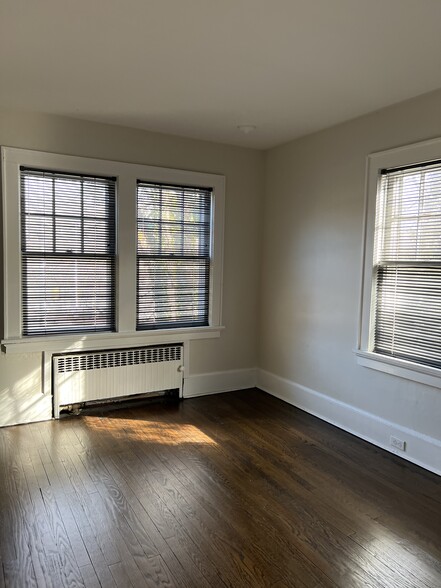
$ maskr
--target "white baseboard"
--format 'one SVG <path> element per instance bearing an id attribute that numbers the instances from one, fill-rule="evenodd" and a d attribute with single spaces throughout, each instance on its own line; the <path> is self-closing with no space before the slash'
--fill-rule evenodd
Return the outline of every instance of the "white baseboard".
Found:
<path id="1" fill-rule="evenodd" d="M 408 428 L 386 420 L 345 403 L 261 369 L 257 371 L 257 387 L 264 391 L 346 431 L 398 456 L 437 474 L 441 476 L 441 441 Z M 389 443 L 391 434 L 406 441 L 406 451 L 402 452 L 391 447 Z"/>
<path id="2" fill-rule="evenodd" d="M 196 375 L 184 376 L 184 382 L 183 397 L 188 398 L 250 388 L 256 387 L 256 368 L 249 369 L 233 370 L 220 372 L 216 372 Z"/>

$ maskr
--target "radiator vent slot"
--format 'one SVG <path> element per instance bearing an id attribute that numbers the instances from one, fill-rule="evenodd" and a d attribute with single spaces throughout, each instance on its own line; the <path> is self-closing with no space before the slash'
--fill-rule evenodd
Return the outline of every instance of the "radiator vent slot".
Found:
<path id="1" fill-rule="evenodd" d="M 73 355 L 58 358 L 57 363 L 57 372 L 61 373 L 119 367 L 173 361 L 181 361 L 182 345 L 176 345 L 174 346 L 167 346 L 143 348 L 103 352 L 96 352 L 87 354 Z"/>

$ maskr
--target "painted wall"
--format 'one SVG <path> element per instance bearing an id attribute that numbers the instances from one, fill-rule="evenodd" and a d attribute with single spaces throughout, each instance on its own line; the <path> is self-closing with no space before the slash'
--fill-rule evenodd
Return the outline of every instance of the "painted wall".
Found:
<path id="1" fill-rule="evenodd" d="M 366 156 L 372 152 L 441 136 L 441 92 L 435 92 L 303 138 L 269 151 L 266 157 L 266 193 L 264 209 L 264 237 L 260 313 L 261 321 L 259 363 L 261 370 L 259 381 L 262 387 L 292 402 L 385 446 L 389 444 L 389 431 L 421 439 L 425 435 L 431 437 L 430 443 L 441 440 L 441 390 L 359 366 L 353 351 L 356 346 L 359 306 Z M 437 465 L 429 464 L 432 468 L 441 471 L 441 446 L 435 446 Z M 363 434 L 361 420 L 372 419 Z M 413 456 L 414 461 L 427 464 L 423 458 Z"/>
<path id="2" fill-rule="evenodd" d="M 223 322 L 226 328 L 219 339 L 199 340 L 191 343 L 189 373 L 193 375 L 238 370 L 237 375 L 243 377 L 242 370 L 255 369 L 257 356 L 257 298 L 260 261 L 256 253 L 259 247 L 261 208 L 263 192 L 264 155 L 259 151 L 163 135 L 143 131 L 52 116 L 0 111 L 0 145 L 67 154 L 220 174 L 226 175 L 226 207 L 224 253 Z M 50 399 L 42 394 L 41 353 L 12 356 L 1 353 L 0 358 L 0 425 L 50 418 Z"/>

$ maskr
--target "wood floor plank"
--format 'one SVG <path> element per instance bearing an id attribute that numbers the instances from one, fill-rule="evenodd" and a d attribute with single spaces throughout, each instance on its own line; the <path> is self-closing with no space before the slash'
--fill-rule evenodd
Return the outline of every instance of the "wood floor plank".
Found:
<path id="1" fill-rule="evenodd" d="M 143 574 L 147 586 L 153 588 L 160 586 L 165 588 L 174 586 L 175 583 L 164 561 L 161 556 L 156 556 L 149 558 L 144 558 L 141 562 L 137 562 Z"/>
<path id="2" fill-rule="evenodd" d="M 41 491 L 45 504 L 50 528 L 52 532 L 51 534 L 55 541 L 55 549 L 57 556 L 57 561 L 60 566 L 62 575 L 67 579 L 62 584 L 70 587 L 79 586 L 84 586 L 75 555 L 63 522 L 58 506 L 50 488 Z"/>
<path id="3" fill-rule="evenodd" d="M 44 588 L 50 588 L 57 585 L 58 581 L 58 573 L 54 576 L 47 564 L 44 541 L 41 539 L 51 532 L 47 521 L 47 515 L 40 488 L 35 489 L 35 476 L 32 464 L 26 460 L 26 456 L 22 451 L 21 455 L 22 461 L 23 483 L 16 481 L 17 491 L 17 501 L 20 501 L 21 505 L 24 528 L 22 533 L 26 536 L 26 540 L 29 547 L 37 585 Z"/>
<path id="4" fill-rule="evenodd" d="M 82 506 L 93 530 L 98 544 L 108 565 L 121 562 L 121 558 L 115 543 L 113 529 L 106 516 L 102 516 L 102 510 L 98 508 L 100 500 L 99 492 L 96 492 L 95 495 L 87 495 L 87 499 L 83 496 L 81 499 Z"/>
<path id="5" fill-rule="evenodd" d="M 3 567 L 5 582 L 5 586 L 8 588 L 23 588 L 23 586 L 34 588 L 38 587 L 30 559 L 23 560 L 20 556 L 20 559 L 8 562 L 4 562 Z"/>
<path id="6" fill-rule="evenodd" d="M 97 576 L 94 568 L 92 564 L 87 564 L 87 565 L 80 567 L 80 571 L 85 587 L 86 588 L 100 588 L 101 584 Z"/>
<path id="7" fill-rule="evenodd" d="M 74 517 L 71 509 L 66 499 L 66 496 L 58 496 L 56 499 L 57 506 L 70 544 L 78 567 L 83 567 L 91 563 L 90 558 Z"/>
<path id="8" fill-rule="evenodd" d="M 135 587 L 130 580 L 122 563 L 120 562 L 115 564 L 110 565 L 109 568 L 115 581 L 116 585 L 120 588 L 136 588 L 136 584 Z"/>
<path id="9" fill-rule="evenodd" d="M 72 495 L 68 495 L 69 503 L 77 521 L 79 520 L 83 521 L 79 525 L 79 530 L 92 565 L 101 585 L 111 588 L 115 588 L 115 583 L 106 561 L 92 529 L 83 519 L 85 516 L 80 506 Z"/>

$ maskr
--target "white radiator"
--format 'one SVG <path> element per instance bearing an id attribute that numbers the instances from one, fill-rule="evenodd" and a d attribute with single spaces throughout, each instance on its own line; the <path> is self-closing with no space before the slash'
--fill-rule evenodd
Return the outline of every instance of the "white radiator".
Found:
<path id="1" fill-rule="evenodd" d="M 62 355 L 53 357 L 53 378 L 54 416 L 58 419 L 60 406 L 64 406 L 92 401 L 104 400 L 173 389 L 179 389 L 181 396 L 182 386 L 183 345 L 163 345 L 151 347 Z"/>

